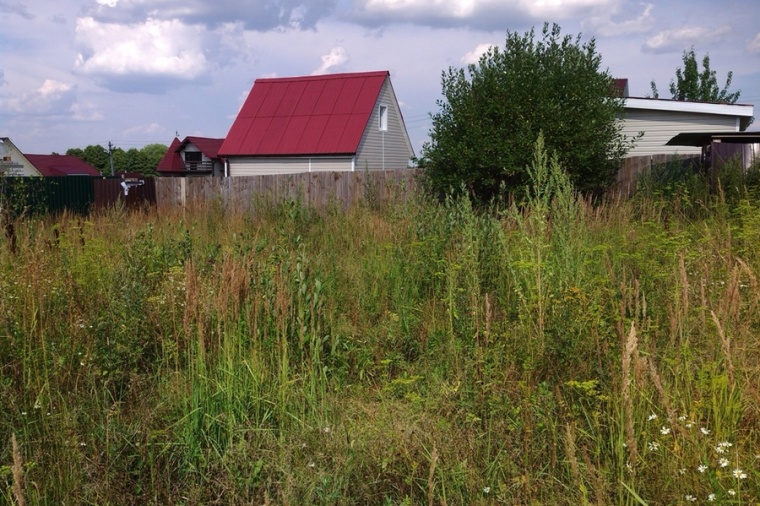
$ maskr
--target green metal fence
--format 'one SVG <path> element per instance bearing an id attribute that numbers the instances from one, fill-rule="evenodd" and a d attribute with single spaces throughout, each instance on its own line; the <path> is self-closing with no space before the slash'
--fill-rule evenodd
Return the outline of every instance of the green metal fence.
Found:
<path id="1" fill-rule="evenodd" d="M 67 176 L 63 177 L 0 177 L 0 207 L 9 212 L 7 216 L 13 219 L 23 216 L 60 213 L 64 210 L 83 215 L 87 214 L 95 208 L 104 208 L 121 200 L 128 206 L 155 205 L 155 183 L 152 178 L 143 178 L 139 186 L 131 186 L 126 196 L 121 184 L 123 180 L 119 178 L 105 178 L 85 176 Z"/>

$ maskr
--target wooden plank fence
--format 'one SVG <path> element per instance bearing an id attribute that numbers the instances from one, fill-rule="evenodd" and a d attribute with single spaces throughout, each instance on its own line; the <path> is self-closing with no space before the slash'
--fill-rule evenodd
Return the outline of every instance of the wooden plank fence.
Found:
<path id="1" fill-rule="evenodd" d="M 619 170 L 617 176 L 617 190 L 624 195 L 628 195 L 632 194 L 636 186 L 636 179 L 646 171 L 653 168 L 655 166 L 665 164 L 675 159 L 681 160 L 684 163 L 694 163 L 698 164 L 701 156 L 688 155 L 658 154 L 654 155 L 637 156 L 625 158 L 622 166 Z"/>
<path id="2" fill-rule="evenodd" d="M 261 203 L 277 203 L 286 200 L 295 200 L 311 207 L 322 208 L 334 203 L 346 209 L 357 202 L 384 203 L 396 198 L 406 199 L 416 191 L 418 169 L 342 172 L 318 172 L 282 175 L 252 176 L 220 178 L 193 177 L 181 178 L 156 178 L 155 183 L 156 201 L 160 210 L 178 207 L 197 207 L 219 202 L 242 209 L 249 210 Z"/>
<path id="3" fill-rule="evenodd" d="M 345 209 L 359 202 L 377 205 L 399 200 L 405 200 L 418 191 L 418 177 L 423 169 L 404 169 L 400 170 L 341 172 L 319 172 L 292 174 L 219 178 L 207 177 L 151 177 L 139 178 L 144 184 L 130 187 L 125 196 L 121 178 L 96 178 L 78 177 L 56 178 L 23 178 L 37 180 L 38 186 L 45 188 L 45 192 L 35 191 L 30 193 L 45 196 L 39 208 L 43 212 L 57 212 L 65 208 L 85 213 L 90 210 L 104 208 L 121 201 L 128 207 L 135 208 L 156 205 L 160 210 L 201 207 L 220 203 L 238 209 L 248 211 L 261 204 L 274 204 L 287 200 L 294 200 L 311 207 L 323 208 L 329 205 L 337 205 Z M 617 175 L 617 191 L 629 196 L 635 189 L 636 180 L 644 171 L 677 158 L 686 163 L 699 163 L 699 156 L 653 155 L 626 158 Z M 4 185 L 3 192 L 13 193 L 12 185 Z"/>

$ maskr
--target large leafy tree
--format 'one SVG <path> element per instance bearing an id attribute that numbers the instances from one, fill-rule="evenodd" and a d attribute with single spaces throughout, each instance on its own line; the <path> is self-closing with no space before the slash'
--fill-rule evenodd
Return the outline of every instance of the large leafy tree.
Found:
<path id="1" fill-rule="evenodd" d="M 110 168 L 108 151 L 102 145 L 88 145 L 85 149 L 77 148 L 67 149 L 66 154 L 75 156 L 88 163 L 98 170 L 102 175 L 110 174 Z"/>
<path id="2" fill-rule="evenodd" d="M 606 70 L 601 70 L 601 56 L 597 53 L 594 39 L 583 44 L 580 37 L 562 36 L 559 25 L 545 24 L 538 39 L 533 29 L 523 35 L 507 31 L 505 48 L 491 47 L 478 61 L 465 69 L 449 68 L 442 76 L 443 99 L 438 101 L 439 112 L 433 114 L 430 140 L 423 148 L 422 162 L 429 187 L 436 193 L 464 190 L 483 202 L 496 195 L 502 186 L 513 192 L 521 192 L 528 182 L 526 167 L 530 164 L 536 139 L 542 131 L 547 150 L 555 153 L 577 189 L 584 191 L 603 189 L 611 182 L 630 143 L 622 136 L 619 119 L 625 102 L 614 91 L 613 80 Z"/>
<path id="3" fill-rule="evenodd" d="M 161 159 L 168 148 L 162 144 L 149 144 L 140 149 L 132 148 L 125 150 L 119 147 L 112 148 L 112 154 L 115 172 L 137 172 L 148 176 L 156 175 L 156 169 Z M 75 156 L 89 163 L 105 175 L 110 175 L 110 162 L 108 150 L 101 145 L 90 145 L 85 148 L 70 148 L 65 154 Z"/>
<path id="4" fill-rule="evenodd" d="M 683 66 L 676 69 L 676 79 L 672 80 L 669 88 L 673 99 L 681 101 L 695 101 L 718 102 L 733 104 L 739 99 L 740 91 L 730 93 L 729 89 L 731 85 L 733 73 L 729 70 L 723 89 L 718 84 L 716 71 L 711 69 L 709 54 L 705 55 L 702 60 L 702 68 L 700 72 L 695 52 L 693 46 L 688 52 L 684 51 L 682 56 Z M 659 98 L 659 93 L 655 82 L 651 80 L 651 87 L 654 98 Z"/>

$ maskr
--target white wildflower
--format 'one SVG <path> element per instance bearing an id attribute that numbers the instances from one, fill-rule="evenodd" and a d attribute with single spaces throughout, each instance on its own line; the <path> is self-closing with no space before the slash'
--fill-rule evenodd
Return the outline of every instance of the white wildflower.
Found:
<path id="1" fill-rule="evenodd" d="M 657 415 L 653 413 L 648 416 L 648 421 L 651 421 L 656 419 L 657 417 Z"/>
<path id="2" fill-rule="evenodd" d="M 703 464 L 702 464 L 698 466 L 697 469 L 699 473 L 704 473 L 708 468 L 708 466 Z"/>
<path id="3" fill-rule="evenodd" d="M 663 426 L 662 426 L 660 430 L 660 432 L 662 435 L 666 435 L 670 434 L 671 430 L 669 427 Z"/>
<path id="4" fill-rule="evenodd" d="M 729 463 L 728 459 L 724 458 L 720 458 L 719 461 L 719 466 L 722 468 L 728 467 Z"/>
<path id="5" fill-rule="evenodd" d="M 703 435 L 708 435 L 710 434 L 710 430 L 704 427 L 701 427 L 700 430 Z"/>
<path id="6" fill-rule="evenodd" d="M 487 487 L 483 487 L 483 493 L 485 494 L 489 494 L 491 490 L 489 486 L 485 486 Z"/>
<path id="7" fill-rule="evenodd" d="M 746 473 L 742 470 L 738 468 L 737 468 L 733 470 L 733 476 L 737 479 L 746 479 L 747 477 Z"/>

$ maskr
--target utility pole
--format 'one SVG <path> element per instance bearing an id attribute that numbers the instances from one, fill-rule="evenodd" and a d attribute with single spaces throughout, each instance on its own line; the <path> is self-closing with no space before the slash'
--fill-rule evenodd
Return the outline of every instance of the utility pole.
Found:
<path id="1" fill-rule="evenodd" d="M 114 166 L 113 161 L 112 146 L 113 148 L 111 141 L 109 140 L 108 144 L 109 152 L 110 171 L 112 178 L 114 175 Z"/>

